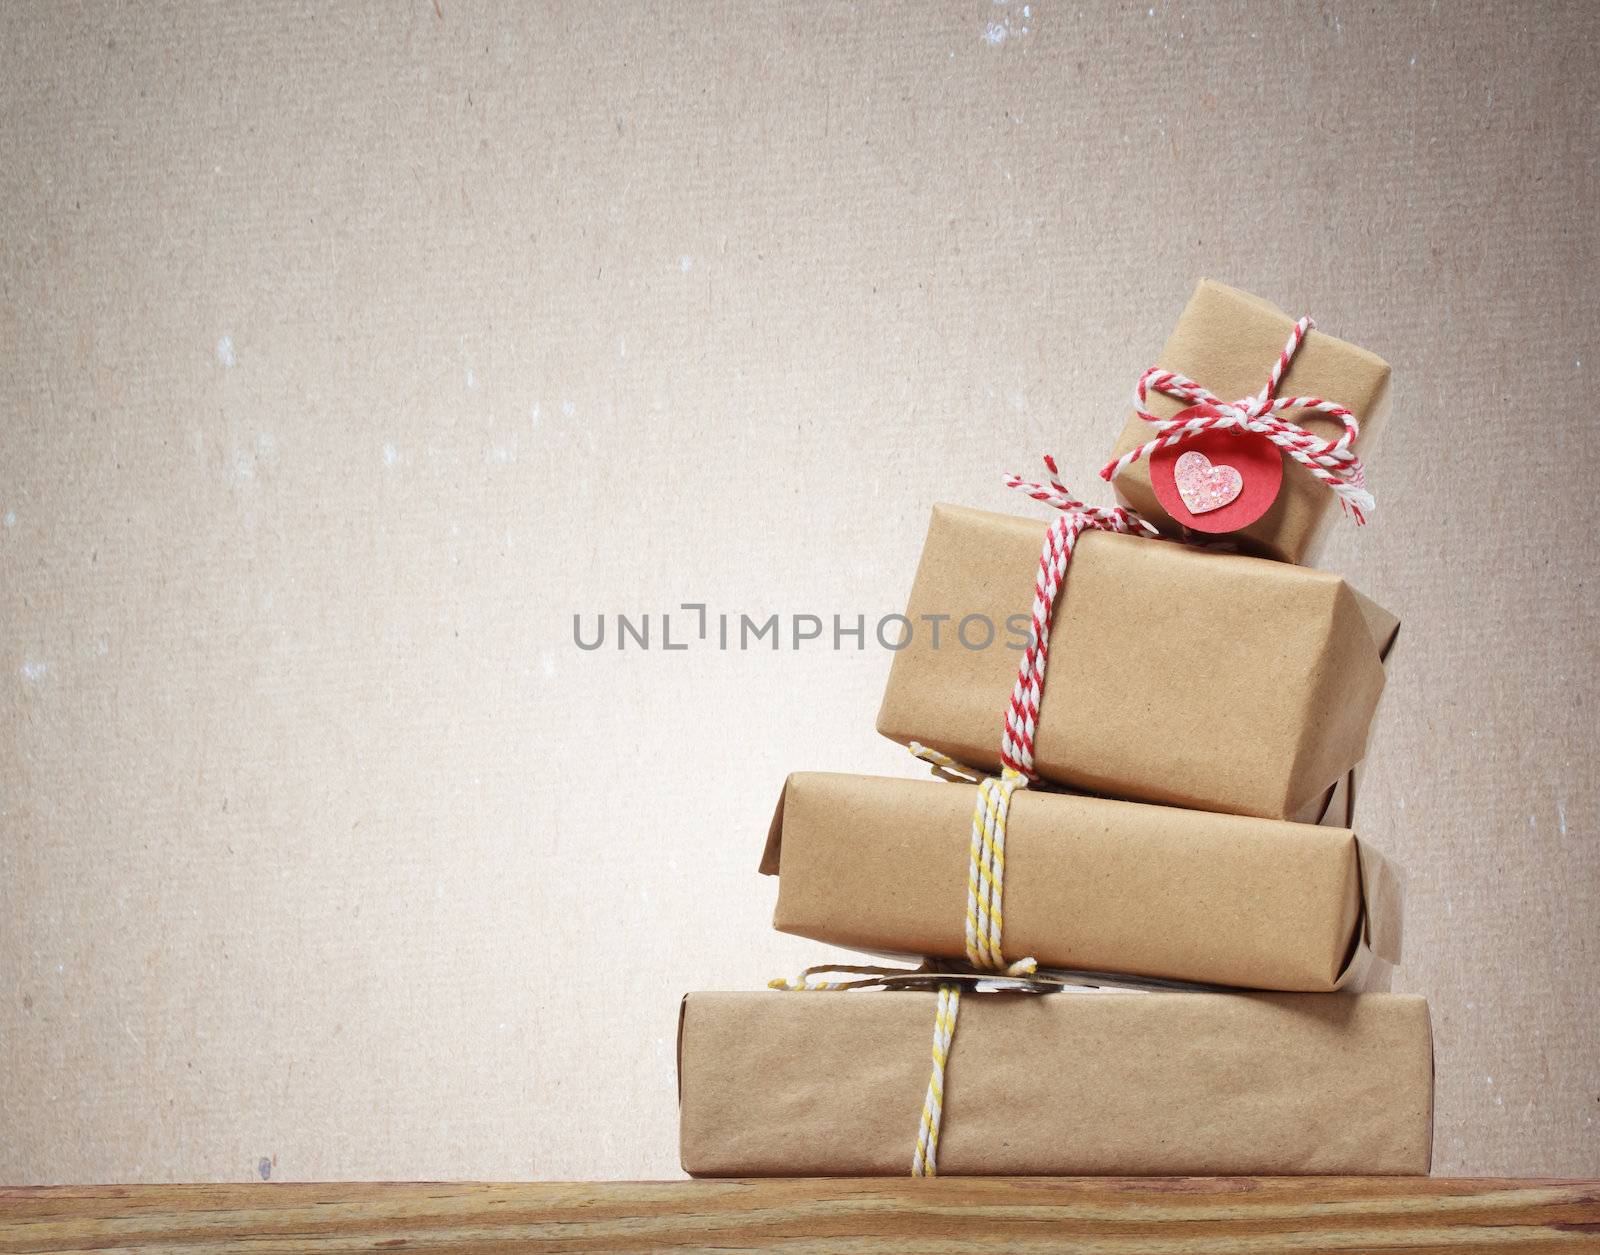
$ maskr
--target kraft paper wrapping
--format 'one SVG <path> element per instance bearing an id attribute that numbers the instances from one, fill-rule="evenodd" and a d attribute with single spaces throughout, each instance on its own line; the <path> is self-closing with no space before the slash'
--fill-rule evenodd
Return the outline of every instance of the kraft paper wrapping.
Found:
<path id="1" fill-rule="evenodd" d="M 1399 622 L 1330 572 L 1126 535 L 1090 532 L 1080 537 L 1058 599 L 1035 744 L 1035 766 L 1042 778 L 1082 791 L 1125 799 L 1275 819 L 1315 820 L 1331 790 L 1364 755 L 1368 732 L 1384 684 L 1383 655 Z M 933 515 L 906 613 L 912 625 L 908 642 L 895 654 L 877 724 L 878 732 L 899 742 L 919 741 L 981 771 L 997 771 L 1002 724 L 1021 654 L 1007 645 L 1007 621 L 1026 623 L 1047 522 L 939 504 Z M 957 628 L 971 614 L 997 626 L 989 648 L 966 648 Z M 946 615 L 937 646 L 929 623 Z"/>
<path id="2" fill-rule="evenodd" d="M 1296 321 L 1265 299 L 1204 279 L 1198 285 L 1159 358 L 1151 364 L 1187 375 L 1227 402 L 1260 392 Z M 1352 410 L 1362 429 L 1352 447 L 1365 461 L 1370 457 L 1390 407 L 1390 366 L 1371 352 L 1313 329 L 1301 344 L 1279 386 L 1277 396 L 1320 396 Z M 1252 525 L 1226 537 L 1244 551 L 1296 564 L 1313 560 L 1329 526 L 1343 514 L 1336 498 L 1299 464 L 1286 458 L 1281 490 L 1270 509 Z M 1162 509 L 1151 486 L 1148 461 L 1143 459 L 1120 472 L 1114 481 L 1118 498 L 1171 536 L 1184 529 Z M 1154 426 L 1131 414 L 1110 456 L 1115 459 L 1159 435 Z M 1339 421 L 1304 410 L 1288 410 L 1281 416 L 1324 438 L 1336 438 L 1344 429 Z M 1160 418 L 1170 418 L 1187 406 L 1185 402 L 1152 392 L 1146 407 Z"/>
<path id="3" fill-rule="evenodd" d="M 1428 1008 L 1422 998 L 1387 994 L 1235 994 L 1090 992 L 1043 995 L 964 994 L 948 1066 L 938 1162 L 941 1175 L 1073 1175 L 1426 1174 L 1430 1168 L 1432 1133 L 1432 1052 Z M 935 993 L 854 991 L 821 993 L 710 993 L 689 995 L 682 1004 L 679 1039 L 680 1151 L 683 1168 L 693 1176 L 830 1175 L 907 1175 L 928 1076 Z"/>
<path id="4" fill-rule="evenodd" d="M 1005 952 L 1009 958 L 1033 957 L 1047 967 L 1273 990 L 1326 991 L 1386 977 L 1401 955 L 1401 893 L 1398 878 L 1385 859 L 1347 830 L 1027 790 L 1014 795 L 1006 837 L 1003 911 Z M 798 773 L 788 777 L 760 869 L 780 879 L 774 923 L 777 930 L 875 953 L 963 959 L 965 906 L 975 786 L 825 773 Z"/>

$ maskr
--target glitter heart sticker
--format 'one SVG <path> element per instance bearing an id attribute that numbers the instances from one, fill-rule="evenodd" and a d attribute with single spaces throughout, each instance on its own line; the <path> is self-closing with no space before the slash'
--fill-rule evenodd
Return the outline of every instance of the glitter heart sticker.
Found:
<path id="1" fill-rule="evenodd" d="M 1191 513 L 1198 514 L 1211 512 L 1229 504 L 1238 497 L 1243 487 L 1243 478 L 1236 467 L 1225 464 L 1213 464 L 1205 454 L 1195 450 L 1188 450 L 1177 458 L 1174 468 L 1174 479 L 1179 495 Z"/>
<path id="2" fill-rule="evenodd" d="M 1278 494 L 1283 476 L 1283 457 L 1280 449 L 1261 435 L 1214 428 L 1154 451 L 1149 458 L 1150 485 L 1160 506 L 1174 522 L 1184 528 L 1215 535 L 1228 534 L 1249 526 L 1269 510 Z M 1196 406 L 1180 412 L 1178 422 L 1217 412 L 1211 406 Z"/>

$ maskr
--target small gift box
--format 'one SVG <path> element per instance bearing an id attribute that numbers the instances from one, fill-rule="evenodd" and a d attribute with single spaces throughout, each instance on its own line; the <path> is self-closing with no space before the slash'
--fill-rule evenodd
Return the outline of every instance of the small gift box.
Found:
<path id="1" fill-rule="evenodd" d="M 1260 435 L 1240 434 L 1236 427 L 1172 445 L 1169 464 L 1158 461 L 1153 484 L 1151 455 L 1127 459 L 1164 433 L 1154 421 L 1213 411 L 1192 409 L 1203 391 L 1226 407 L 1238 400 L 1265 419 L 1305 430 L 1300 453 L 1340 476 L 1351 470 L 1347 455 L 1369 456 L 1390 406 L 1390 366 L 1371 352 L 1300 324 L 1265 300 L 1209 280 L 1201 280 L 1154 367 L 1146 375 L 1141 398 L 1115 446 L 1109 473 L 1120 500 L 1167 534 L 1179 537 L 1193 526 L 1250 553 L 1298 564 L 1312 560 L 1345 492 L 1345 502 L 1366 500 L 1357 470 L 1351 486 L 1329 493 L 1334 474 L 1323 474 L 1282 451 L 1295 445 L 1298 435 L 1275 444 Z M 1278 409 L 1269 404 L 1275 396 L 1280 403 L 1302 398 L 1322 402 L 1320 409 L 1302 405 Z M 1169 395 L 1170 376 L 1193 382 L 1199 391 L 1187 391 L 1181 383 Z"/>
<path id="2" fill-rule="evenodd" d="M 1298 824 L 1028 790 L 1017 792 L 1010 805 L 1003 860 L 1004 954 L 1030 957 L 1043 967 L 1272 990 L 1322 991 L 1384 984 L 1400 955 L 1402 897 L 1398 877 L 1384 858 L 1345 827 Z M 780 881 L 773 926 L 781 931 L 873 953 L 961 960 L 970 952 L 961 903 L 974 869 L 970 858 L 975 785 L 826 773 L 795 773 L 785 784 L 760 868 Z"/>
<path id="3" fill-rule="evenodd" d="M 968 766 L 991 772 L 1000 768 L 1003 734 L 1028 741 L 1030 773 L 1075 790 L 1117 798 L 1281 820 L 1317 820 L 1331 791 L 1364 756 L 1368 733 L 1384 683 L 1383 657 L 1399 622 L 1332 573 L 1136 536 L 1091 530 L 1079 535 L 1056 600 L 1033 598 L 1046 524 L 942 504 L 935 507 L 877 722 L 878 732 L 902 743 L 921 742 Z M 1054 606 L 1036 711 L 1017 677 L 1030 634 L 1029 601 Z"/>
<path id="4" fill-rule="evenodd" d="M 947 990 L 690 994 L 682 1004 L 679 1029 L 680 1149 L 684 1170 L 703 1177 L 930 1174 L 1079 1175 L 1426 1174 L 1432 1157 L 1432 1049 L 1428 1008 L 1422 998 L 1385 994 L 1231 994 L 1085 991 L 1037 995 L 967 992 L 954 1002 Z M 930 1080 L 929 1028 L 938 1065 Z"/>

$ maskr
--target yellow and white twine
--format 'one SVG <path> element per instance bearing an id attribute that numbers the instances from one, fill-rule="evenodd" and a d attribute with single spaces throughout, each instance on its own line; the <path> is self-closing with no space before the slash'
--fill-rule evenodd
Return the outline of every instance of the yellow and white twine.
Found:
<path id="1" fill-rule="evenodd" d="M 1024 773 L 1007 765 L 999 777 L 981 777 L 972 821 L 964 943 L 968 960 L 975 968 L 1016 976 L 1032 975 L 1038 965 L 1031 957 L 1007 964 L 1002 952 L 1004 863 L 1005 839 L 1012 796 L 1018 788 L 1026 788 L 1030 780 Z M 960 990 L 956 985 L 940 985 L 932 1051 L 932 1070 L 921 1116 L 912 1172 L 913 1176 L 937 1176 L 936 1151 L 942 1114 L 945 1069 L 959 1011 Z M 970 782 L 978 775 L 941 752 L 912 741 L 909 748 L 914 755 L 930 765 L 936 778 Z"/>
<path id="2" fill-rule="evenodd" d="M 1036 971 L 1035 959 L 1027 958 L 1008 964 L 1001 953 L 1006 830 L 1013 793 L 1028 786 L 1029 780 L 1022 772 L 1006 767 L 999 777 L 981 777 L 949 757 L 913 741 L 909 748 L 914 755 L 931 766 L 934 776 L 956 782 L 979 783 L 972 824 L 965 929 L 966 956 L 973 967 L 1019 977 Z"/>
<path id="3" fill-rule="evenodd" d="M 945 1069 L 955 1028 L 961 995 L 958 985 L 947 983 L 939 986 L 932 1046 L 932 1069 L 919 1124 L 918 1138 L 913 1161 L 912 1176 L 937 1176 L 937 1151 L 942 1113 Z"/>
<path id="4" fill-rule="evenodd" d="M 965 924 L 966 958 L 973 969 L 1005 978 L 1031 978 L 1037 971 L 1036 959 L 1026 958 L 1007 964 L 1002 952 L 1005 839 L 1011 801 L 1015 791 L 1029 787 L 1026 774 L 1007 765 L 999 777 L 986 777 L 939 752 L 913 741 L 908 748 L 942 780 L 979 786 L 972 821 Z M 937 1151 L 943 1108 L 945 1076 L 960 1005 L 960 984 L 940 980 L 931 1052 L 931 1072 L 920 1118 L 912 1176 L 937 1176 Z M 894 975 L 872 966 L 830 965 L 806 970 L 798 979 L 774 979 L 768 987 L 788 991 L 833 991 L 869 987 L 924 987 L 938 976 L 927 969 Z M 855 979 L 831 980 L 822 978 L 821 972 L 852 975 Z"/>

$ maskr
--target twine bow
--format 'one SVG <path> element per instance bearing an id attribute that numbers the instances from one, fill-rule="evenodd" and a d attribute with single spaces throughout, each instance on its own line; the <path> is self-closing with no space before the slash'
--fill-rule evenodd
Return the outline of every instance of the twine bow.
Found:
<path id="1" fill-rule="evenodd" d="M 1361 525 L 1376 503 L 1365 485 L 1363 465 L 1351 447 L 1359 434 L 1359 424 L 1349 409 L 1317 396 L 1275 396 L 1283 375 L 1314 321 L 1302 317 L 1295 325 L 1260 394 L 1226 403 L 1186 375 L 1153 367 L 1145 371 L 1137 383 L 1134 397 L 1137 416 L 1162 434 L 1107 464 L 1099 473 L 1108 482 L 1127 467 L 1159 449 L 1189 440 L 1208 430 L 1234 430 L 1262 435 L 1310 472 L 1337 496 L 1343 509 Z M 1151 390 L 1194 405 L 1206 405 L 1216 412 L 1187 418 L 1162 419 L 1144 409 Z M 1330 441 L 1278 416 L 1294 408 L 1315 411 L 1341 421 L 1344 431 Z"/>

